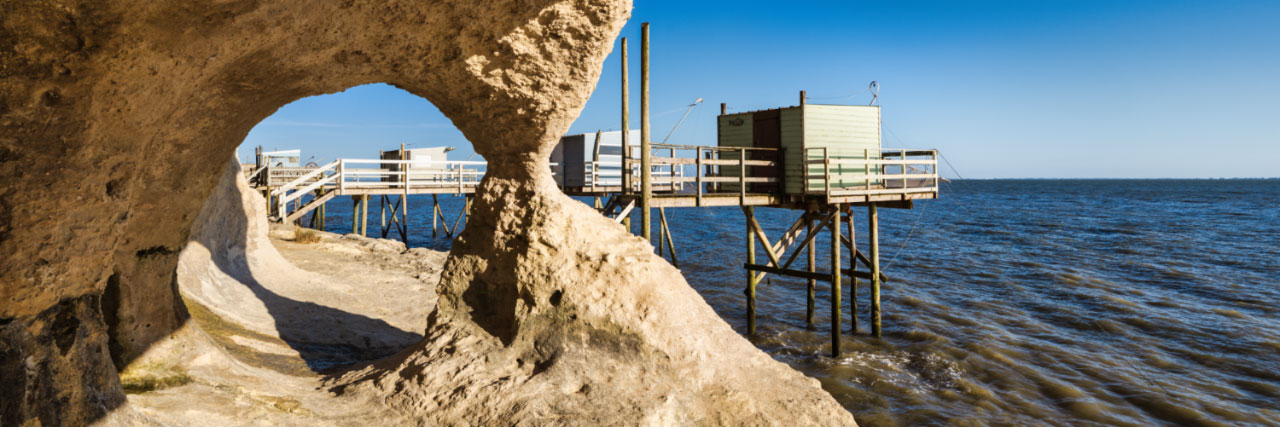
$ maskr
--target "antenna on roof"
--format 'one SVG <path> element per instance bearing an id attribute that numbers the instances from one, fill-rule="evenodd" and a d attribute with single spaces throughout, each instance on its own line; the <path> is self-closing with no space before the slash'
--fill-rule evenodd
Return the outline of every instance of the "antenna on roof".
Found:
<path id="1" fill-rule="evenodd" d="M 879 87 L 877 81 L 873 81 L 868 85 L 868 90 L 872 92 L 873 97 L 868 105 L 874 105 L 878 99 L 878 95 Z"/>

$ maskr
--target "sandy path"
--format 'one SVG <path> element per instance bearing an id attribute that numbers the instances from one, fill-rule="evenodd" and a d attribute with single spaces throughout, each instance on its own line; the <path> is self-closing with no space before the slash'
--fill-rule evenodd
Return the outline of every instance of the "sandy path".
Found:
<path id="1" fill-rule="evenodd" d="M 180 259 L 176 280 L 191 319 L 182 329 L 155 345 L 123 371 L 122 382 L 135 388 L 128 398 L 128 409 L 114 411 L 104 424 L 133 425 L 373 425 L 403 424 L 397 415 L 349 400 L 336 399 L 322 387 L 323 372 L 350 364 L 384 357 L 419 342 L 436 298 L 435 288 L 446 254 L 423 249 L 406 250 L 400 242 L 318 232 L 318 243 L 296 243 L 293 226 L 267 225 L 261 196 L 249 189 L 237 171 L 229 171 L 207 204 Z"/>

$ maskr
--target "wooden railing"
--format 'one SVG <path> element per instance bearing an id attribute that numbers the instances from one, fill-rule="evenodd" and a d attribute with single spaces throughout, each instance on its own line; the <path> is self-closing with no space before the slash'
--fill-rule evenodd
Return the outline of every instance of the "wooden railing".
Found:
<path id="1" fill-rule="evenodd" d="M 306 195 L 336 191 L 336 195 L 380 193 L 411 193 L 426 190 L 438 190 L 433 192 L 471 193 L 483 177 L 486 161 L 429 161 L 354 159 L 340 159 L 320 167 L 310 169 L 305 173 L 272 189 L 270 193 L 276 206 L 276 215 L 281 218 L 286 217 L 290 203 Z"/>
<path id="2" fill-rule="evenodd" d="M 653 151 L 664 154 L 650 156 L 651 168 L 651 183 L 655 192 L 670 192 L 678 194 L 692 194 L 700 199 L 705 195 L 735 194 L 742 196 L 754 192 L 751 186 L 759 184 L 779 184 L 782 170 L 778 157 L 780 151 L 776 149 L 747 147 L 693 146 L 661 144 L 652 144 Z M 641 183 L 639 155 L 635 153 L 625 160 L 630 166 L 631 175 L 627 177 L 629 192 L 639 192 Z"/>
<path id="3" fill-rule="evenodd" d="M 488 163 L 481 161 L 427 161 L 359 159 L 340 159 L 337 174 L 342 177 L 336 182 L 340 190 L 401 189 L 447 189 L 456 189 L 459 193 L 468 192 L 479 183 L 484 174 L 483 168 Z"/>
<path id="4" fill-rule="evenodd" d="M 805 171 L 804 194 L 835 196 L 849 196 L 938 192 L 937 150 L 876 149 L 854 150 L 826 148 L 810 148 L 805 150 Z"/>

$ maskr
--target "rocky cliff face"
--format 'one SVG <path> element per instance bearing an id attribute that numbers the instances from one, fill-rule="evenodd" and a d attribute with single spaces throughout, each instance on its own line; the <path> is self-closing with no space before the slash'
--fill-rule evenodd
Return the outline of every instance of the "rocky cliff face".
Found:
<path id="1" fill-rule="evenodd" d="M 813 402 L 813 421 L 853 422 L 809 380 L 768 359 L 718 320 L 676 273 L 638 241 L 562 195 L 552 186 L 545 162 L 551 147 L 583 106 L 631 6 L 626 1 L 576 0 L 413 1 L 409 0 L 158 2 L 135 0 L 87 1 L 15 0 L 0 4 L 0 235 L 0 373 L 0 419 L 5 423 L 82 424 L 99 418 L 123 401 L 111 359 L 122 365 L 184 321 L 172 284 L 177 254 L 202 203 L 217 180 L 226 159 L 253 126 L 288 101 L 368 83 L 387 82 L 428 99 L 449 117 L 491 164 L 475 207 L 478 213 L 457 244 L 440 290 L 440 310 L 432 317 L 428 341 L 396 361 L 337 382 L 355 395 L 394 392 L 405 410 L 443 408 L 442 414 L 514 414 L 538 417 L 570 409 L 537 392 L 589 395 L 641 388 L 603 409 L 632 405 L 657 422 L 688 413 L 695 420 L 792 421 L 785 410 L 788 399 Z M 749 389 L 765 381 L 762 371 L 790 390 L 781 398 Z M 620 364 L 616 374 L 601 371 L 581 379 L 592 356 Z M 442 395 L 450 380 L 447 368 L 476 374 L 452 395 Z M 618 419 L 599 412 L 574 416 L 573 420 Z M 412 378 L 425 385 L 402 389 L 392 384 Z M 734 415 L 735 402 L 753 409 Z"/>

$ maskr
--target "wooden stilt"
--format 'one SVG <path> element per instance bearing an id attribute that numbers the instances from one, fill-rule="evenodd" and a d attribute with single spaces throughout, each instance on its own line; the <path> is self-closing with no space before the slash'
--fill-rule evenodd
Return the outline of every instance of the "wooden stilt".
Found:
<path id="1" fill-rule="evenodd" d="M 362 195 L 361 212 L 361 220 L 360 233 L 362 237 L 367 237 L 368 210 L 368 206 L 370 199 L 370 195 Z"/>
<path id="2" fill-rule="evenodd" d="M 628 47 L 627 38 L 623 37 L 620 43 L 621 89 L 621 107 L 622 167 L 621 176 L 622 194 L 628 194 L 632 192 L 631 169 L 631 154 L 629 116 L 629 90 Z M 624 221 L 629 233 L 631 232 L 629 219 Z"/>
<path id="3" fill-rule="evenodd" d="M 465 203 L 463 209 L 459 213 L 455 220 L 454 225 L 447 230 L 448 236 L 453 237 L 458 230 L 463 221 L 467 209 L 470 205 L 470 200 L 468 199 Z"/>
<path id="4" fill-rule="evenodd" d="M 678 269 L 679 265 L 671 231 L 666 217 L 664 208 L 659 208 L 660 216 L 661 233 L 665 236 L 665 242 L 669 250 L 672 262 L 672 265 Z M 660 247 L 663 242 L 660 241 Z"/>
<path id="5" fill-rule="evenodd" d="M 319 214 L 320 212 L 319 230 L 324 231 L 326 230 L 327 210 L 327 203 L 322 203 L 318 208 Z"/>
<path id="6" fill-rule="evenodd" d="M 437 237 L 437 229 L 438 219 L 440 212 L 437 194 L 432 194 L 433 207 L 432 222 L 432 229 L 433 237 Z"/>
<path id="7" fill-rule="evenodd" d="M 754 335 L 756 331 L 756 281 L 757 279 L 755 271 L 747 270 L 748 284 L 746 291 L 747 301 L 747 327 L 749 335 Z M 747 264 L 755 264 L 755 234 L 750 221 L 747 220 L 746 240 L 747 244 Z M 749 219 L 753 212 L 753 207 L 747 206 L 742 208 L 747 212 L 747 216 Z"/>
<path id="8" fill-rule="evenodd" d="M 660 220 L 659 233 L 659 237 L 657 247 L 659 257 L 664 257 L 664 249 L 666 236 L 665 231 L 666 231 L 665 224 L 665 208 L 659 206 Z"/>
<path id="9" fill-rule="evenodd" d="M 387 213 L 388 196 L 384 195 L 380 195 L 379 199 L 380 201 L 380 222 L 381 238 L 386 238 L 388 234 L 389 230 L 386 213 Z"/>
<path id="10" fill-rule="evenodd" d="M 645 22 L 642 26 L 641 79 L 641 181 L 641 227 L 642 235 L 646 241 L 652 243 L 650 230 L 651 226 L 651 207 L 652 185 L 649 99 L 649 23 Z"/>
<path id="11" fill-rule="evenodd" d="M 806 326 L 811 329 L 815 328 L 815 323 L 814 319 L 815 315 L 816 295 L 816 280 L 812 278 L 807 279 L 807 297 Z M 807 256 L 807 271 L 813 274 L 816 270 L 816 263 L 815 242 L 811 238 L 806 244 Z M 812 219 L 807 219 L 807 232 L 810 236 L 815 233 L 815 221 Z"/>
<path id="12" fill-rule="evenodd" d="M 403 188 L 401 204 L 401 211 L 402 215 L 401 224 L 401 232 L 402 242 L 408 249 L 408 212 L 409 208 L 408 206 L 409 188 L 411 184 L 408 164 L 403 169 L 405 173 L 403 176 Z M 408 160 L 407 152 L 403 142 L 400 150 L 401 160 Z"/>
<path id="13" fill-rule="evenodd" d="M 857 253 L 855 236 L 854 210 L 852 204 L 847 207 L 847 226 L 850 255 L 850 270 L 856 273 L 857 269 Z M 850 283 L 850 302 L 849 302 L 851 321 L 851 334 L 857 334 L 858 328 L 857 301 L 857 293 L 858 279 L 856 274 L 851 274 Z"/>
<path id="14" fill-rule="evenodd" d="M 391 197 L 384 195 L 382 198 L 385 212 L 385 205 L 389 204 L 392 206 L 389 212 L 389 219 L 388 221 L 384 213 L 384 224 L 382 230 L 382 238 L 387 238 L 390 234 L 392 227 L 398 231 L 402 231 L 399 223 L 398 216 L 401 202 L 398 198 L 394 204 L 391 203 Z"/>
<path id="15" fill-rule="evenodd" d="M 308 227 L 314 229 L 316 228 L 318 220 L 318 210 L 313 210 L 310 216 L 309 224 Z"/>
<path id="16" fill-rule="evenodd" d="M 352 229 L 351 233 L 356 234 L 359 230 L 359 218 L 360 196 L 351 196 L 353 204 L 353 211 L 351 219 L 352 225 Z"/>
<path id="17" fill-rule="evenodd" d="M 871 309 L 872 335 L 878 338 L 882 336 L 881 321 L 880 287 L 881 279 L 879 261 L 878 222 L 877 206 L 874 202 L 868 205 L 869 235 L 869 246 L 871 265 Z"/>
<path id="18" fill-rule="evenodd" d="M 831 281 L 831 310 L 832 357 L 840 357 L 841 353 L 841 289 L 841 270 L 840 265 L 841 243 L 839 226 L 840 218 L 840 212 L 844 206 L 837 203 L 835 206 L 836 212 L 830 228 L 831 238 L 831 266 L 832 270 Z"/>

